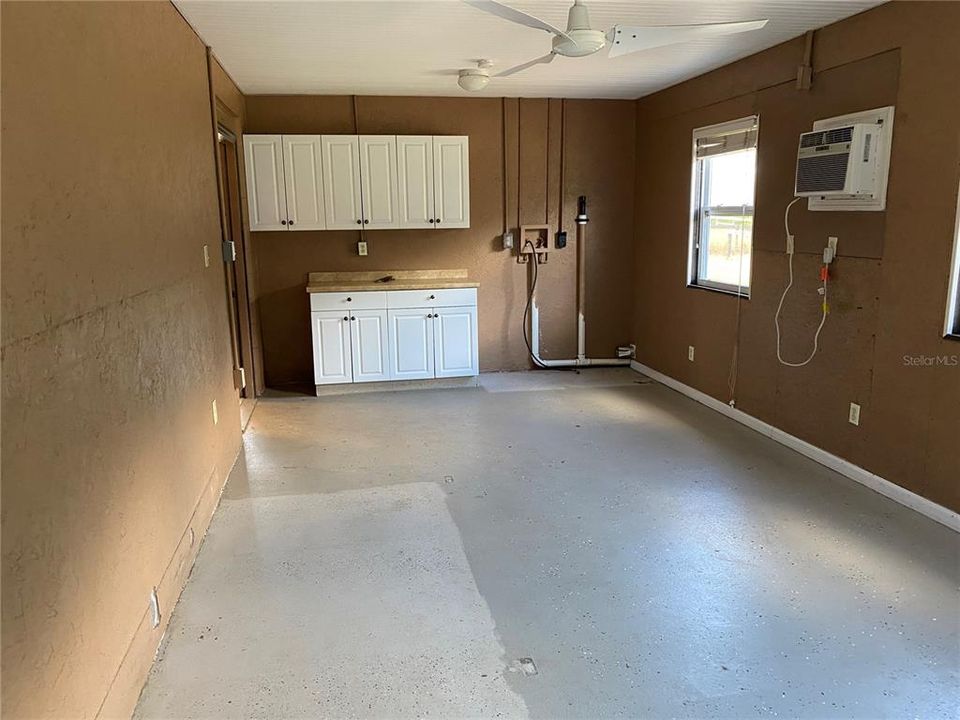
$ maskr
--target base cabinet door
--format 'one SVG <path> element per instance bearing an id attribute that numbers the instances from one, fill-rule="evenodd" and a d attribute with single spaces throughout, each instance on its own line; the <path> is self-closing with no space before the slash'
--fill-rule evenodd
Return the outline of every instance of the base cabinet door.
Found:
<path id="1" fill-rule="evenodd" d="M 353 382 L 361 382 L 384 381 L 389 379 L 388 352 L 387 310 L 353 310 L 350 315 L 350 335 Z"/>
<path id="2" fill-rule="evenodd" d="M 438 308 L 434 310 L 434 346 L 435 378 L 470 376 L 477 375 L 479 371 L 477 339 L 477 307 L 456 307 Z"/>
<path id="3" fill-rule="evenodd" d="M 351 344 L 351 322 L 348 316 L 338 311 L 311 312 L 315 384 L 348 383 L 352 381 Z"/>
<path id="4" fill-rule="evenodd" d="M 429 308 L 388 310 L 388 322 L 389 328 L 388 339 L 390 351 L 390 369 L 391 379 L 402 380 L 434 378 L 434 338 L 433 311 Z"/>

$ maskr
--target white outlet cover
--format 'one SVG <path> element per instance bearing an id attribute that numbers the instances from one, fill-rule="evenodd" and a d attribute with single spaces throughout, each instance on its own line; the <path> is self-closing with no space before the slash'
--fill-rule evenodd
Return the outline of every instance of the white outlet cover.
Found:
<path id="1" fill-rule="evenodd" d="M 212 404 L 212 411 L 213 421 L 215 425 L 218 424 L 218 419 L 219 421 L 218 414 L 217 401 L 213 399 Z"/>
<path id="2" fill-rule="evenodd" d="M 158 594 L 155 586 L 151 591 L 150 600 L 151 617 L 152 627 L 155 628 L 159 626 L 161 619 Z"/>
<path id="3" fill-rule="evenodd" d="M 861 408 L 859 404 L 854 403 L 850 402 L 848 421 L 854 425 L 859 426 Z"/>
<path id="4" fill-rule="evenodd" d="M 688 347 L 688 359 L 690 362 L 694 362 L 695 354 L 695 347 L 691 345 L 691 346 Z"/>
<path id="5" fill-rule="evenodd" d="M 368 247 L 366 241 L 359 241 L 357 246 L 358 248 L 358 256 L 368 256 Z"/>

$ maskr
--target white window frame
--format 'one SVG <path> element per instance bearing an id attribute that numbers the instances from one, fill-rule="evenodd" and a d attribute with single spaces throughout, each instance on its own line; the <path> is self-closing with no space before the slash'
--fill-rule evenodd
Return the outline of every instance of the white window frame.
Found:
<path id="1" fill-rule="evenodd" d="M 751 259 L 746 285 L 730 285 L 700 278 L 700 243 L 705 209 L 701 207 L 702 189 L 702 179 L 701 163 L 705 160 L 697 157 L 697 141 L 709 137 L 735 134 L 754 129 L 759 135 L 759 115 L 752 115 L 731 121 L 694 129 L 692 134 L 691 153 L 691 180 L 690 223 L 688 245 L 687 287 L 706 289 L 736 295 L 749 299 L 752 282 L 753 263 Z M 712 208 L 726 214 L 746 214 L 747 206 Z M 756 179 L 754 181 L 753 203 L 749 208 L 750 217 L 755 217 L 756 201 Z M 758 142 L 751 146 L 758 151 Z"/>
<path id="2" fill-rule="evenodd" d="M 960 339 L 960 187 L 958 187 L 958 195 L 957 210 L 955 222 L 954 243 L 952 259 L 944 329 L 944 336 L 955 339 Z"/>

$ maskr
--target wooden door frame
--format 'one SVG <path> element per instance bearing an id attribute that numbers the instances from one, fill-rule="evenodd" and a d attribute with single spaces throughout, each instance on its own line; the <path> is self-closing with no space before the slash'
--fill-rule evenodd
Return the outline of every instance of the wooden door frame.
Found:
<path id="1" fill-rule="evenodd" d="M 235 259 L 231 262 L 222 257 L 228 296 L 228 307 L 234 356 L 241 360 L 246 382 L 243 387 L 237 382 L 240 397 L 255 397 L 254 372 L 253 337 L 251 320 L 247 245 L 242 208 L 240 161 L 238 139 L 230 129 L 218 121 L 217 127 L 218 189 L 220 196 L 221 220 L 225 238 L 234 241 Z"/>

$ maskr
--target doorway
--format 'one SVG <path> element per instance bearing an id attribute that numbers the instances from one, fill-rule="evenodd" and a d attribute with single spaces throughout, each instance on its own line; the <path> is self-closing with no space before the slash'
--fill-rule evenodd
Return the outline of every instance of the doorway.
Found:
<path id="1" fill-rule="evenodd" d="M 240 180 L 240 166 L 236 135 L 222 125 L 218 124 L 217 130 L 218 176 L 223 233 L 221 255 L 224 267 L 227 302 L 234 373 L 234 383 L 241 402 L 241 422 L 244 427 L 252 409 L 254 396 L 252 366 L 252 335 L 246 261 L 247 257 L 241 207 Z"/>

